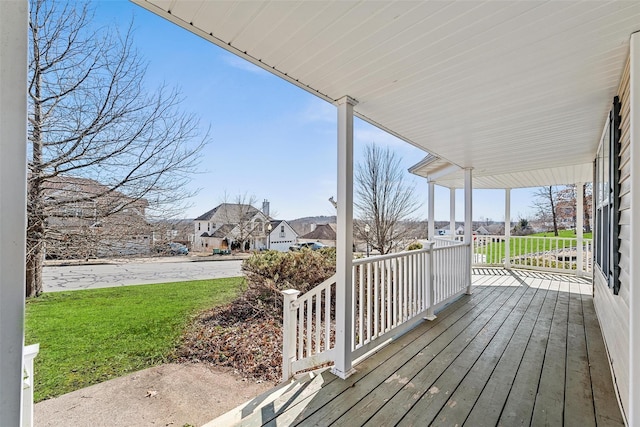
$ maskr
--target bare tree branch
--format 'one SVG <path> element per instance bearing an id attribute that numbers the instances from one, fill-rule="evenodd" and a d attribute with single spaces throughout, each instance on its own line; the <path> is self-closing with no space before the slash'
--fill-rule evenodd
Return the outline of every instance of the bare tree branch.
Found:
<path id="1" fill-rule="evenodd" d="M 118 236 L 138 237 L 151 218 L 170 217 L 183 210 L 185 200 L 194 194 L 184 190 L 198 162 L 198 155 L 208 138 L 208 131 L 202 132 L 197 118 L 180 110 L 182 101 L 179 91 L 162 86 L 150 91 L 144 84 L 147 64 L 133 47 L 131 24 L 123 34 L 108 28 L 92 27 L 92 11 L 89 5 L 38 0 L 30 0 L 29 129 L 30 155 L 28 187 L 27 274 L 27 296 L 42 293 L 42 268 L 45 246 L 50 253 L 74 253 L 96 254 L 109 232 L 116 242 Z"/>
<path id="2" fill-rule="evenodd" d="M 420 205 L 415 194 L 415 188 L 405 182 L 399 159 L 388 148 L 382 149 L 373 144 L 365 147 L 365 157 L 362 163 L 358 163 L 355 174 L 355 205 L 358 211 L 360 221 L 355 223 L 356 232 L 361 238 L 370 240 L 372 246 L 382 254 L 386 254 L 395 249 L 411 234 L 407 227 L 401 227 L 400 222 L 408 220 L 411 215 L 416 212 Z M 370 228 L 370 233 L 364 233 L 364 227 L 368 224 Z"/>

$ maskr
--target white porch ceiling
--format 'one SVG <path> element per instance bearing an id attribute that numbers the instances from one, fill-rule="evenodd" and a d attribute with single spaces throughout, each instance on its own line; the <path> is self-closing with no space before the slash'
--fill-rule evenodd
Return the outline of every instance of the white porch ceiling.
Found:
<path id="1" fill-rule="evenodd" d="M 640 29 L 640 1 L 316 1 L 293 2 L 269 1 L 132 0 L 142 6 L 332 103 L 346 94 L 357 100 L 356 115 L 453 165 L 474 168 L 474 187 L 512 188 L 591 181 L 591 163 L 627 56 L 630 34 Z M 458 186 L 460 182 L 454 175 L 436 180 L 442 185 Z"/>

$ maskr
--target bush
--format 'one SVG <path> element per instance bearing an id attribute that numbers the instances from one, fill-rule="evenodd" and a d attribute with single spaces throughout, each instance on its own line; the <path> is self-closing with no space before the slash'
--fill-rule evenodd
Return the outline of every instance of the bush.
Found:
<path id="1" fill-rule="evenodd" d="M 256 253 L 243 262 L 242 268 L 246 275 L 247 287 L 243 295 L 228 305 L 213 308 L 200 314 L 186 334 L 182 346 L 176 353 L 176 360 L 181 361 L 207 362 L 220 366 L 231 367 L 244 376 L 276 382 L 281 378 L 282 348 L 282 309 L 283 297 L 280 291 L 291 288 L 306 292 L 322 282 L 334 274 L 336 261 L 335 249 L 328 248 L 315 251 L 305 249 L 300 251 L 284 253 L 273 251 Z"/>
<path id="2" fill-rule="evenodd" d="M 408 246 L 407 250 L 411 251 L 414 250 L 418 250 L 423 248 L 423 245 L 419 242 L 413 242 Z"/>
<path id="3" fill-rule="evenodd" d="M 261 253 L 256 253 L 242 263 L 242 269 L 247 279 L 248 286 L 246 298 L 260 304 L 273 307 L 274 311 L 281 313 L 283 297 L 280 292 L 287 289 L 295 289 L 304 293 L 321 283 L 335 273 L 336 255 L 334 248 L 324 248 L 318 251 L 304 250 L 292 252 L 285 252 L 269 251 Z"/>

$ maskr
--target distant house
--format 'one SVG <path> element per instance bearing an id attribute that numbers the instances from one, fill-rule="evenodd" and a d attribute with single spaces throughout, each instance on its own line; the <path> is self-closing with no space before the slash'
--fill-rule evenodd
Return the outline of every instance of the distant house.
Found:
<path id="1" fill-rule="evenodd" d="M 271 220 L 268 215 L 269 209 L 269 201 L 264 201 L 262 211 L 248 204 L 241 204 L 223 203 L 196 218 L 193 223 L 194 229 L 194 239 L 193 250 L 206 252 L 215 249 L 228 249 L 255 250 L 267 248 L 268 243 L 267 225 Z"/>
<path id="2" fill-rule="evenodd" d="M 474 231 L 478 235 L 504 235 L 505 229 L 504 224 L 492 224 L 488 225 L 484 225 L 479 227 Z"/>
<path id="3" fill-rule="evenodd" d="M 147 200 L 131 198 L 92 179 L 66 176 L 58 176 L 48 179 L 43 185 L 47 228 L 46 245 L 46 257 L 51 258 L 82 258 L 148 254 L 151 248 L 151 228 L 145 217 L 145 211 L 148 205 Z"/>
<path id="4" fill-rule="evenodd" d="M 336 233 L 335 224 L 322 224 L 313 227 L 312 231 L 304 235 L 299 237 L 298 241 L 303 242 L 319 242 L 329 246 L 336 247 Z"/>
<path id="5" fill-rule="evenodd" d="M 284 252 L 288 251 L 290 246 L 296 243 L 298 239 L 298 235 L 288 222 L 283 220 L 270 220 L 271 230 L 268 236 L 267 245 L 267 249 Z"/>

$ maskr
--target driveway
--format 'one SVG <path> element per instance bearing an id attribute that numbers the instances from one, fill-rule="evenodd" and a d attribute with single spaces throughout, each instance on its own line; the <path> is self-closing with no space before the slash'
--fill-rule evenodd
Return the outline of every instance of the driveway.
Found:
<path id="1" fill-rule="evenodd" d="M 159 258 L 115 261 L 109 264 L 90 265 L 54 266 L 45 266 L 43 273 L 43 284 L 45 292 L 111 287 L 144 284 L 232 277 L 242 276 L 241 267 L 241 260 L 223 260 L 194 262 L 188 257 L 172 257 L 170 258 Z"/>

